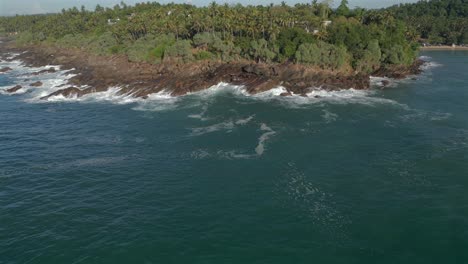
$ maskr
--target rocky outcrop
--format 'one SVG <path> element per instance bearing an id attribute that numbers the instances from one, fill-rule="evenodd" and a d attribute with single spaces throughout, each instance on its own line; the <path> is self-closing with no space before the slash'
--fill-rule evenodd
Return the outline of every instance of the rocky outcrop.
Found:
<path id="1" fill-rule="evenodd" d="M 12 70 L 12 68 L 8 67 L 4 67 L 0 69 L 0 73 L 5 73 Z"/>
<path id="2" fill-rule="evenodd" d="M 319 88 L 327 90 L 353 89 L 366 89 L 370 87 L 369 75 L 346 72 L 329 71 L 304 65 L 290 63 L 276 64 L 254 63 L 245 61 L 228 63 L 205 61 L 185 64 L 169 63 L 157 64 L 137 63 L 129 62 L 127 57 L 119 55 L 113 56 L 97 56 L 78 49 L 66 49 L 47 46 L 33 46 L 16 58 L 31 66 L 60 65 L 64 69 L 74 69 L 70 73 L 78 74 L 70 79 L 67 87 L 42 98 L 47 99 L 53 96 L 61 95 L 67 97 L 80 97 L 90 93 L 106 91 L 110 87 L 122 87 L 118 93 L 146 99 L 151 94 L 164 90 L 170 92 L 174 97 L 203 90 L 221 82 L 230 83 L 234 85 L 243 85 L 248 93 L 253 94 L 260 93 L 279 86 L 285 87 L 287 91 L 280 96 L 300 95 L 305 96 L 312 90 Z M 409 67 L 401 66 L 377 70 L 372 76 L 385 76 L 393 78 L 400 78 L 409 74 L 417 74 L 419 71 L 420 61 Z M 52 67 L 32 74 L 38 74 L 55 72 L 56 69 Z M 43 83 L 35 82 L 33 86 L 40 87 Z M 86 86 L 90 88 L 80 89 L 76 87 Z"/>
<path id="3" fill-rule="evenodd" d="M 414 63 L 408 66 L 403 65 L 399 65 L 389 66 L 381 68 L 372 74 L 372 76 L 381 77 L 386 77 L 394 79 L 402 79 L 407 77 L 411 75 L 416 75 L 421 73 L 422 71 L 421 67 L 425 62 L 419 59 L 414 61 Z"/>
<path id="4" fill-rule="evenodd" d="M 39 87 L 43 85 L 44 84 L 40 81 L 36 81 L 36 82 L 30 84 L 30 86 L 35 87 Z"/>
<path id="5" fill-rule="evenodd" d="M 13 87 L 6 90 L 8 93 L 14 93 L 21 89 L 22 87 L 21 85 L 17 85 Z"/>

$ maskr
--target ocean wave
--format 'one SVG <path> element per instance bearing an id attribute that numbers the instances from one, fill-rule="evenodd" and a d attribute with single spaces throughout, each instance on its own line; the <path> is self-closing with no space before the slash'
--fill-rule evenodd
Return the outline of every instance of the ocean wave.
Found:
<path id="1" fill-rule="evenodd" d="M 69 72 L 75 69 L 62 70 L 60 65 L 48 65 L 40 67 L 31 67 L 25 66 L 23 62 L 19 60 L 14 60 L 12 61 L 7 61 L 2 63 L 2 67 L 9 67 L 13 69 L 8 73 L 8 77 L 13 81 L 12 85 L 0 87 L 0 92 L 3 94 L 13 95 L 28 94 L 28 97 L 24 101 L 33 102 L 39 101 L 40 98 L 61 89 L 61 87 L 67 84 L 70 78 L 71 78 L 77 75 Z M 6 90 L 17 85 L 23 86 L 22 88 L 14 92 L 10 93 L 6 92 Z M 54 68 L 56 72 L 44 72 L 40 74 L 34 74 L 47 69 Z M 39 87 L 30 86 L 34 83 L 39 81 L 43 84 Z"/>
<path id="2" fill-rule="evenodd" d="M 386 77 L 380 77 L 370 76 L 370 86 L 373 88 L 392 88 L 397 87 L 399 82 L 401 82 L 401 80 L 398 80 Z"/>
<path id="3" fill-rule="evenodd" d="M 324 90 L 318 87 L 307 93 L 307 97 L 295 94 L 285 97 L 279 95 L 287 91 L 285 87 L 279 86 L 270 90 L 255 94 L 249 94 L 243 85 L 233 85 L 222 82 L 220 83 L 204 90 L 187 94 L 182 96 L 174 97 L 167 91 L 162 91 L 149 95 L 147 99 L 137 98 L 133 97 L 132 94 L 120 94 L 120 87 L 110 87 L 106 91 L 88 94 L 80 97 L 74 96 L 67 97 L 60 95 L 49 97 L 47 102 L 89 102 L 104 101 L 117 104 L 127 104 L 136 103 L 137 105 L 131 109 L 142 111 L 161 111 L 177 109 L 181 107 L 186 107 L 186 103 L 194 99 L 201 101 L 208 102 L 220 95 L 231 95 L 241 98 L 247 98 L 252 100 L 269 101 L 274 100 L 284 107 L 293 108 L 301 108 L 310 105 L 327 103 L 336 104 L 362 104 L 372 106 L 379 104 L 388 104 L 398 106 L 404 106 L 392 100 L 374 96 L 374 91 L 350 89 L 345 90 L 329 91 Z M 49 95 L 65 87 L 69 79 L 77 75 L 68 73 L 72 70 L 60 70 L 60 65 L 48 65 L 41 67 L 28 67 L 18 60 L 15 60 L 2 63 L 14 69 L 10 75 L 16 78 L 15 85 L 24 86 L 13 94 L 27 94 L 26 102 L 44 102 L 41 98 Z M 187 117 L 206 121 L 206 111 L 202 110 L 200 114 L 192 114 Z M 54 73 L 45 73 L 37 76 L 32 74 L 52 67 L 59 69 Z M 44 84 L 39 88 L 29 86 L 36 81 L 40 81 Z M 0 87 L 0 91 L 13 87 L 14 85 L 6 87 Z M 371 82 L 381 82 L 381 79 L 373 78 Z M 76 88 L 85 88 L 86 86 Z"/>
<path id="4" fill-rule="evenodd" d="M 246 90 L 244 86 L 238 86 L 225 83 L 220 83 L 202 91 L 196 92 L 179 97 L 181 99 L 194 97 L 199 100 L 206 101 L 210 101 L 217 96 L 224 94 L 229 94 L 241 98 L 246 98 L 254 101 L 277 102 L 281 105 L 288 108 L 300 108 L 311 105 L 327 103 L 334 104 L 359 104 L 373 106 L 384 104 L 400 107 L 407 108 L 407 106 L 390 99 L 379 97 L 374 90 L 364 90 L 350 89 L 331 91 L 324 90 L 319 87 L 311 90 L 306 97 L 294 93 L 290 96 L 282 97 L 279 95 L 287 91 L 285 87 L 280 86 L 261 93 L 253 94 L 249 94 Z M 188 116 L 195 119 L 206 120 L 205 113 L 203 109 L 200 114 L 192 114 Z"/>
<path id="5" fill-rule="evenodd" d="M 161 111 L 165 111 L 174 109 L 178 108 L 178 104 L 182 98 L 178 97 L 171 96 L 170 92 L 165 90 L 148 95 L 148 98 L 145 100 L 139 100 L 137 106 L 132 108 L 133 110 L 144 111 L 154 111 L 156 112 Z"/>
<path id="6" fill-rule="evenodd" d="M 267 99 L 278 98 L 282 93 L 287 92 L 287 89 L 285 87 L 279 86 L 278 87 L 262 92 L 252 95 L 251 96 L 251 97 L 259 99 Z"/>
<path id="7" fill-rule="evenodd" d="M 240 85 L 234 85 L 227 83 L 221 82 L 216 85 L 210 87 L 201 91 L 189 93 L 183 96 L 193 96 L 205 98 L 205 99 L 214 96 L 227 93 L 230 94 L 238 95 L 249 96 L 248 92 L 246 91 L 244 86 Z"/>

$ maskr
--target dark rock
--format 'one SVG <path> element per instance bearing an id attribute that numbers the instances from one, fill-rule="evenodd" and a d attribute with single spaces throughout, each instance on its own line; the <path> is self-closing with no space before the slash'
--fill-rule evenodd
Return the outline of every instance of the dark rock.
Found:
<path id="1" fill-rule="evenodd" d="M 242 71 L 245 71 L 243 72 L 254 74 L 258 76 L 264 76 L 268 77 L 275 74 L 277 75 L 276 70 L 274 70 L 270 68 L 267 67 L 269 66 L 262 64 L 250 64 L 243 67 L 242 66 Z"/>
<path id="2" fill-rule="evenodd" d="M 299 95 L 302 97 L 308 97 L 308 95 L 303 93 Z"/>
<path id="3" fill-rule="evenodd" d="M 381 83 L 384 87 L 389 85 L 390 83 L 390 81 L 386 80 L 382 80 Z"/>
<path id="4" fill-rule="evenodd" d="M 284 92 L 279 95 L 282 97 L 292 96 L 293 95 L 289 92 Z"/>
<path id="5" fill-rule="evenodd" d="M 0 68 L 0 73 L 5 73 L 12 70 L 13 69 L 9 67 L 5 67 L 1 69 Z"/>
<path id="6" fill-rule="evenodd" d="M 62 89 L 52 93 L 48 95 L 41 98 L 39 99 L 44 100 L 46 100 L 51 97 L 59 95 L 63 95 L 65 97 L 76 96 L 80 97 L 82 94 L 82 90 L 79 89 L 75 87 L 71 87 L 63 89 Z"/>
<path id="7" fill-rule="evenodd" d="M 21 89 L 22 87 L 21 85 L 17 85 L 13 87 L 6 90 L 8 93 L 13 93 Z"/>
<path id="8" fill-rule="evenodd" d="M 54 67 L 50 67 L 49 69 L 45 69 L 37 72 L 32 73 L 32 75 L 37 75 L 35 76 L 45 73 L 55 73 L 56 71 Z"/>
<path id="9" fill-rule="evenodd" d="M 35 82 L 31 84 L 30 85 L 30 86 L 35 87 L 39 87 L 43 85 L 43 83 L 39 81 Z"/>

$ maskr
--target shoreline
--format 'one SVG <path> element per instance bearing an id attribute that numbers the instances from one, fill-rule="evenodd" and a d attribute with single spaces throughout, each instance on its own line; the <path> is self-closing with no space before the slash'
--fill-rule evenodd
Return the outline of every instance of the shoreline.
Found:
<path id="1" fill-rule="evenodd" d="M 436 50 L 447 51 L 452 50 L 457 51 L 468 50 L 468 47 L 454 46 L 456 47 L 448 46 L 428 46 L 424 47 L 420 47 L 420 50 L 423 51 L 429 51 Z"/>
<path id="2" fill-rule="evenodd" d="M 22 53 L 14 58 L 23 61 L 26 65 L 37 67 L 49 65 L 61 65 L 61 69 L 74 69 L 70 72 L 77 75 L 68 80 L 67 84 L 60 86 L 58 90 L 42 98 L 46 100 L 52 96 L 79 97 L 87 94 L 106 91 L 112 87 L 120 87 L 119 95 L 129 95 L 136 98 L 147 99 L 149 95 L 161 92 L 166 92 L 173 96 L 179 96 L 207 89 L 222 82 L 231 84 L 244 86 L 247 93 L 255 94 L 267 91 L 280 86 L 284 87 L 287 91 L 280 96 L 290 96 L 294 94 L 306 97 L 309 92 L 318 88 L 328 91 L 354 89 L 361 90 L 370 89 L 370 76 L 395 78 L 401 79 L 411 75 L 419 74 L 422 61 L 416 60 L 414 64 L 408 67 L 400 66 L 389 69 L 381 69 L 371 74 L 358 74 L 328 71 L 291 63 L 276 64 L 256 63 L 245 61 L 226 63 L 207 61 L 185 64 L 164 63 L 156 64 L 129 62 L 125 56 L 98 56 L 82 50 L 41 45 L 18 47 L 1 42 L 2 53 L 14 52 Z"/>

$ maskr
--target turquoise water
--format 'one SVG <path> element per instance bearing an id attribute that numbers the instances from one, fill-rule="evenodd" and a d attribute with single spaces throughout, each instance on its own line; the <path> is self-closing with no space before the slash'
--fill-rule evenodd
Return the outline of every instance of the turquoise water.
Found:
<path id="1" fill-rule="evenodd" d="M 25 89 L 18 95 L 0 95 L 0 263 L 416 263 L 468 263 L 468 52 L 434 52 L 423 53 L 431 58 L 431 66 L 416 80 L 404 80 L 383 91 L 320 93 L 321 98 L 280 98 L 265 94 L 253 97 L 245 96 L 239 88 L 223 86 L 174 100 L 161 94 L 145 102 L 135 102 L 106 93 L 79 100 L 57 98 L 52 102 L 40 103 L 35 99 L 41 92 L 59 84 L 66 74 L 31 77 L 45 80 L 44 88 Z M 24 81 L 23 73 L 33 71 L 17 65 L 14 71 L 0 77 L 2 89 Z"/>

